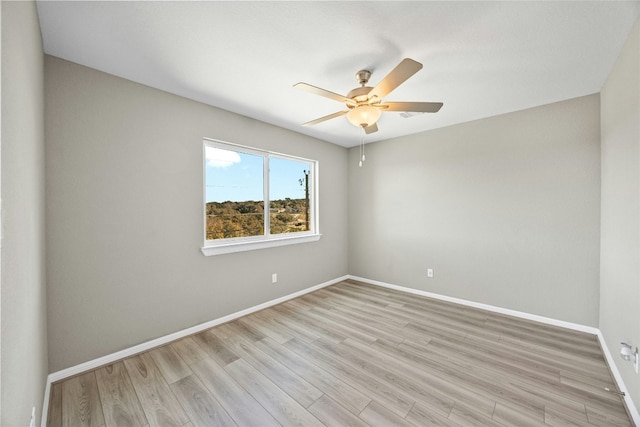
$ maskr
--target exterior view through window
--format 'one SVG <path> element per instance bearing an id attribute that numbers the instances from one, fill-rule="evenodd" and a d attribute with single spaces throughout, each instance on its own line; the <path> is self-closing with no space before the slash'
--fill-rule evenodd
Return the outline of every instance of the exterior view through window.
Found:
<path id="1" fill-rule="evenodd" d="M 285 233 L 315 233 L 314 198 L 315 161 L 308 160 L 217 142 L 205 140 L 205 240 L 211 243 L 221 243 L 226 239 L 248 240 L 267 239 L 274 237 L 287 237 Z M 264 215 L 266 205 L 268 214 Z"/>

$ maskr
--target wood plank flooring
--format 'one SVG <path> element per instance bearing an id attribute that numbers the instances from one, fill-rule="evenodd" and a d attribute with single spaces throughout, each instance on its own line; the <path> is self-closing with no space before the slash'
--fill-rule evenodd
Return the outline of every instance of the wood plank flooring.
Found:
<path id="1" fill-rule="evenodd" d="M 53 426 L 404 426 L 632 426 L 620 397 L 603 389 L 617 389 L 594 335 L 573 331 L 351 281 L 345 281 L 217 327 L 52 385 L 47 425 Z"/>

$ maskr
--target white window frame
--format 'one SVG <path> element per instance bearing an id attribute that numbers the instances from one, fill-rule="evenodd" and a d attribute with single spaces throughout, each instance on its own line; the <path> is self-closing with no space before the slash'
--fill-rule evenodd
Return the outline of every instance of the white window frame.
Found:
<path id="1" fill-rule="evenodd" d="M 260 249 L 318 241 L 321 236 L 319 229 L 319 188 L 318 184 L 319 168 L 319 161 L 258 149 L 236 144 L 208 138 L 203 138 L 203 222 L 201 227 L 204 243 L 201 249 L 203 255 L 208 256 Z M 263 174 L 264 219 L 265 223 L 264 235 L 210 240 L 206 240 L 206 147 L 210 147 L 230 150 L 263 157 Z M 274 157 L 310 163 L 311 167 L 309 174 L 311 191 L 309 213 L 310 211 L 310 230 L 270 235 L 269 168 L 268 170 L 269 159 Z"/>

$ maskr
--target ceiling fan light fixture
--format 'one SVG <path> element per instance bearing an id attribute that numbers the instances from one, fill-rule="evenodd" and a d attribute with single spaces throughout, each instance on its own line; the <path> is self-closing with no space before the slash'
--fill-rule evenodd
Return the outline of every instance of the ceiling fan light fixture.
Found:
<path id="1" fill-rule="evenodd" d="M 361 105 L 351 109 L 347 114 L 347 118 L 351 124 L 357 127 L 367 127 L 375 124 L 380 117 L 381 113 L 379 109 L 369 105 Z"/>
<path id="2" fill-rule="evenodd" d="M 346 115 L 349 122 L 357 127 L 361 127 L 367 135 L 378 131 L 377 121 L 380 117 L 382 112 L 390 112 L 421 113 L 426 112 L 433 113 L 438 112 L 443 105 L 443 102 L 382 102 L 382 99 L 422 68 L 422 64 L 409 58 L 405 58 L 374 87 L 366 86 L 372 73 L 367 70 L 361 70 L 356 73 L 356 77 L 361 86 L 353 89 L 345 96 L 314 86 L 301 82 L 294 85 L 296 88 L 340 102 L 346 105 L 347 109 L 311 121 L 303 124 L 305 126 L 315 125 L 340 116 Z"/>

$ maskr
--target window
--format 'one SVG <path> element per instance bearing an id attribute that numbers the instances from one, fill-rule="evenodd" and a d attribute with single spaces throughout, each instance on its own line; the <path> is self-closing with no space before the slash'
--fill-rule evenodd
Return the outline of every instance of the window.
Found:
<path id="1" fill-rule="evenodd" d="M 317 208 L 317 161 L 309 160 L 206 139 L 204 143 L 204 169 L 205 173 L 204 208 L 204 241 L 203 254 L 212 255 L 319 240 Z"/>

